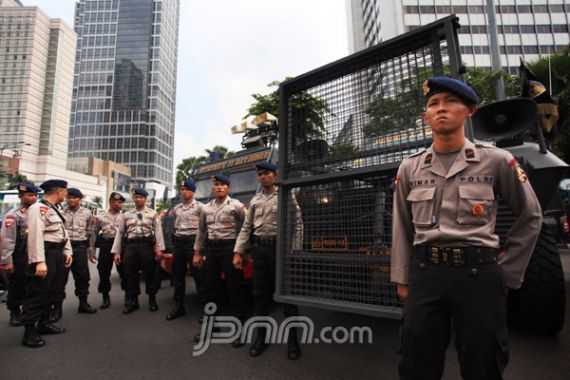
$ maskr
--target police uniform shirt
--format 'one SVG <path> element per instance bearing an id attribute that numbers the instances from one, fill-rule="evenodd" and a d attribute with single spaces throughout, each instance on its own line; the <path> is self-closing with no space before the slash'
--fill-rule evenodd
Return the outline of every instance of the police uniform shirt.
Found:
<path id="1" fill-rule="evenodd" d="M 499 248 L 499 237 L 494 233 L 499 196 L 505 201 L 518 218 L 509 232 L 504 252 L 497 257 L 502 268 L 506 286 L 515 290 L 521 286 L 526 268 L 541 227 L 542 215 L 539 203 L 525 173 L 509 152 L 492 146 L 474 144 L 467 140 L 449 170 L 445 169 L 432 146 L 405 159 L 398 170 L 394 192 L 391 281 L 405 285 L 409 283 L 409 271 L 413 246 L 422 244 L 443 247 L 482 247 Z"/>
<path id="2" fill-rule="evenodd" d="M 80 207 L 76 210 L 71 210 L 68 206 L 61 212 L 65 219 L 65 226 L 68 233 L 69 238 L 73 241 L 86 241 L 89 239 L 92 232 L 91 229 L 92 214 L 90 210 L 84 207 Z"/>
<path id="3" fill-rule="evenodd" d="M 95 238 L 100 232 L 104 239 L 114 239 L 117 233 L 117 229 L 119 228 L 119 223 L 122 214 L 120 212 L 114 213 L 107 211 L 102 215 L 94 217 L 93 227 Z"/>
<path id="4" fill-rule="evenodd" d="M 70 241 L 67 234 L 64 224 L 64 220 L 62 220 L 55 209 L 40 201 L 33 204 L 28 210 L 28 237 L 27 244 L 28 262 L 31 264 L 41 262 L 45 262 L 45 251 L 44 242 L 60 243 L 65 242 L 63 253 L 69 256 L 73 255 Z"/>
<path id="5" fill-rule="evenodd" d="M 245 249 L 250 237 L 252 230 L 254 235 L 258 237 L 269 238 L 274 238 L 277 234 L 278 196 L 278 190 L 268 193 L 264 191 L 257 194 L 252 198 L 248 212 L 239 234 L 234 248 L 234 252 L 244 253 Z"/>
<path id="6" fill-rule="evenodd" d="M 200 218 L 204 205 L 200 202 L 193 199 L 190 204 L 180 203 L 174 206 L 171 212 L 174 216 L 174 222 L 175 236 L 180 237 L 196 236 L 199 226 Z"/>
<path id="7" fill-rule="evenodd" d="M 160 220 L 155 210 L 145 207 L 143 211 L 138 211 L 135 209 L 125 212 L 120 219 L 117 232 L 111 252 L 120 254 L 123 236 L 126 236 L 126 239 L 152 238 L 154 236 L 156 240 L 156 249 L 159 251 L 165 251 L 165 245 Z"/>
<path id="8" fill-rule="evenodd" d="M 277 187 L 273 192 L 269 193 L 264 191 L 256 194 L 250 203 L 250 207 L 237 239 L 234 251 L 243 254 L 245 251 L 252 229 L 254 236 L 265 238 L 276 238 L 278 229 L 278 195 L 279 191 Z M 302 231 L 303 227 L 300 209 L 295 198 L 292 196 L 292 204 L 295 208 L 295 216 L 293 234 L 293 249 L 300 249 L 302 242 Z"/>
<path id="9" fill-rule="evenodd" d="M 197 235 L 194 250 L 201 250 L 207 237 L 210 240 L 228 240 L 235 239 L 238 233 L 238 229 L 243 222 L 247 212 L 245 206 L 239 201 L 228 196 L 221 204 L 217 204 L 216 199 L 211 200 L 204 208 L 200 220 L 199 229 Z"/>
<path id="10" fill-rule="evenodd" d="M 2 224 L 1 232 L 2 243 L 2 252 L 0 261 L 0 265 L 13 264 L 12 256 L 16 246 L 16 240 L 25 238 L 28 232 L 27 213 L 27 209 L 20 205 L 14 208 L 7 213 Z"/>

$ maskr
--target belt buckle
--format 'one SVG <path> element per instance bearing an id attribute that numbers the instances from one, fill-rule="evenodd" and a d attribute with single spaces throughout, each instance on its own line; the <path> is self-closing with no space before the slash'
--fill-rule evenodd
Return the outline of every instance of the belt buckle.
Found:
<path id="1" fill-rule="evenodd" d="M 440 263 L 439 248 L 437 247 L 431 247 L 430 256 L 430 261 L 434 264 L 438 264 Z"/>
<path id="2" fill-rule="evenodd" d="M 452 250 L 452 260 L 453 266 L 459 267 L 464 265 L 463 252 L 463 250 L 459 248 L 456 248 Z"/>

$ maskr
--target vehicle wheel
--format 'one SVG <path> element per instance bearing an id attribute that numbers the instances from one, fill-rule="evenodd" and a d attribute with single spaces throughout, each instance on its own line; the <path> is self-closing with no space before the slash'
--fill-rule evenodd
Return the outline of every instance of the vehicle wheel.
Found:
<path id="1" fill-rule="evenodd" d="M 517 290 L 510 290 L 508 297 L 508 320 L 510 325 L 524 331 L 552 334 L 558 333 L 563 327 L 565 316 L 565 288 L 564 277 L 560 257 L 555 240 L 547 226 L 543 225 L 534 251 L 526 271 L 524 282 L 521 288 Z"/>

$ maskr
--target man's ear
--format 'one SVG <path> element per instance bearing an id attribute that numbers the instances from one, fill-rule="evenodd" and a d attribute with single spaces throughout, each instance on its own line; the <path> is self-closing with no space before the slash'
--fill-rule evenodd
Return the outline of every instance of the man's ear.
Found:
<path id="1" fill-rule="evenodd" d="M 468 117 L 472 117 L 476 112 L 478 110 L 478 106 L 475 104 L 471 104 L 473 105 L 468 106 Z"/>

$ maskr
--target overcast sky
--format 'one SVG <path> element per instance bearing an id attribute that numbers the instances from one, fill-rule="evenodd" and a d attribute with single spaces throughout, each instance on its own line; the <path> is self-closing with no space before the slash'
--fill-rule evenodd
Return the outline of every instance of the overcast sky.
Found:
<path id="1" fill-rule="evenodd" d="M 185 157 L 204 154 L 204 149 L 223 144 L 233 150 L 240 149 L 241 135 L 231 135 L 230 126 L 237 124 L 246 113 L 246 109 L 253 102 L 252 93 L 266 93 L 271 90 L 265 85 L 275 80 L 281 80 L 288 76 L 296 76 L 346 56 L 348 52 L 345 0 L 181 0 L 178 67 L 176 127 L 174 160 L 175 166 Z M 69 25 L 73 25 L 74 0 L 21 0 L 25 5 L 41 7 L 51 18 L 63 18 Z"/>

